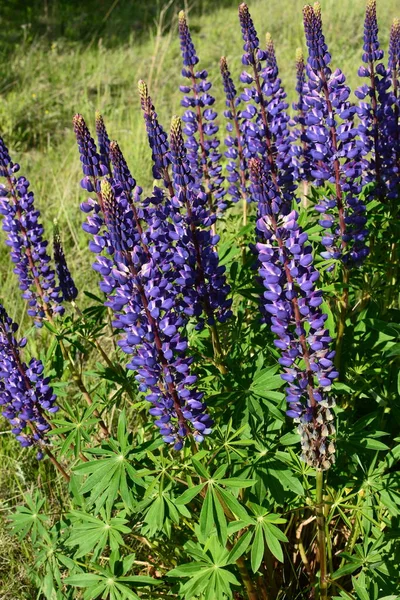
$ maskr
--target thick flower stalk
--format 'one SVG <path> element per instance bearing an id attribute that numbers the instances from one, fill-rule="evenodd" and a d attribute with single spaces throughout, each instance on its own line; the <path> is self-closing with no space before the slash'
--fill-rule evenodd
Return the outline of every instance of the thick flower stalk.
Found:
<path id="1" fill-rule="evenodd" d="M 161 219 L 149 219 L 149 237 L 155 240 L 153 244 L 144 247 L 130 204 L 123 193 L 116 199 L 110 183 L 105 179 L 101 185 L 102 207 L 94 201 L 90 202 L 96 214 L 97 232 L 93 220 L 89 220 L 91 231 L 94 235 L 91 249 L 99 254 L 94 267 L 104 277 L 100 287 L 107 295 L 107 304 L 114 312 L 114 326 L 124 331 L 123 339 L 119 343 L 123 351 L 132 356 L 127 368 L 136 371 L 141 391 L 147 392 L 146 398 L 153 405 L 149 412 L 157 418 L 155 422 L 165 442 L 173 445 L 178 450 L 182 448 L 184 438 L 192 433 L 196 441 L 200 441 L 211 432 L 212 421 L 206 413 L 201 394 L 193 386 L 197 378 L 190 373 L 190 365 L 193 359 L 187 356 L 187 342 L 181 331 L 185 323 L 184 315 L 177 300 L 176 269 L 172 263 L 173 253 L 171 243 L 165 236 L 168 230 Z M 100 254 L 105 247 L 112 259 Z"/>
<path id="2" fill-rule="evenodd" d="M 365 243 L 368 233 L 366 229 L 365 205 L 360 197 L 363 157 L 368 149 L 362 139 L 358 139 L 355 121 L 356 107 L 349 102 L 350 90 L 346 84 L 344 74 L 338 69 L 332 73 L 329 67 L 330 57 L 323 33 L 320 7 L 317 2 L 314 6 L 306 5 L 303 10 L 306 39 L 309 52 L 308 61 L 308 91 L 304 101 L 310 107 L 304 118 L 307 129 L 307 139 L 310 149 L 311 163 L 311 173 L 319 187 L 328 182 L 334 185 L 334 193 L 327 187 L 325 198 L 315 207 L 321 214 L 320 225 L 327 230 L 321 241 L 327 250 L 321 255 L 328 259 L 341 259 L 349 266 L 362 263 L 369 251 Z"/>
<path id="3" fill-rule="evenodd" d="M 64 301 L 71 302 L 76 299 L 78 292 L 67 264 L 65 255 L 62 244 L 58 226 L 55 220 L 53 231 L 53 256 L 57 275 L 60 289 Z"/>
<path id="4" fill-rule="evenodd" d="M 11 319 L 2 305 L 0 305 L 0 404 L 2 408 L 2 414 L 10 423 L 12 427 L 12 432 L 23 447 L 35 445 L 39 450 L 37 457 L 42 458 L 42 451 L 47 442 L 46 433 L 51 429 L 45 413 L 53 414 L 59 410 L 55 404 L 56 398 L 49 384 L 49 379 L 44 377 L 42 361 L 32 358 L 28 364 L 24 363 L 20 355 L 20 350 L 26 345 L 26 339 L 17 340 L 15 336 L 18 327 Z"/>
<path id="5" fill-rule="evenodd" d="M 23 299 L 27 301 L 28 307 L 27 313 L 33 317 L 36 326 L 41 328 L 44 317 L 51 318 L 54 313 L 62 314 L 64 309 L 61 303 L 62 297 L 55 281 L 55 274 L 50 263 L 50 257 L 47 251 L 47 242 L 44 238 L 44 230 L 40 220 L 40 213 L 35 207 L 34 193 L 29 189 L 30 183 L 25 177 L 16 175 L 19 170 L 19 166 L 11 161 L 8 151 L 0 137 L 0 174 L 5 180 L 5 184 L 0 184 L 0 212 L 3 216 L 3 229 L 7 235 L 6 243 L 10 249 L 11 260 L 14 264 L 14 272 L 18 277 Z"/>
<path id="6" fill-rule="evenodd" d="M 248 173 L 244 149 L 244 141 L 241 129 L 241 119 L 239 119 L 238 109 L 241 101 L 240 96 L 238 95 L 229 70 L 226 58 L 221 56 L 220 63 L 220 68 L 226 100 L 226 105 L 227 109 L 224 112 L 227 122 L 226 127 L 228 134 L 224 141 L 227 148 L 225 155 L 229 162 L 227 166 L 228 174 L 227 180 L 229 183 L 228 193 L 233 202 L 237 202 L 242 198 L 243 208 L 243 225 L 247 225 L 247 204 L 249 200 L 247 190 Z"/>
<path id="7" fill-rule="evenodd" d="M 181 276 L 185 281 L 187 312 L 199 318 L 198 329 L 203 326 L 202 313 L 213 333 L 214 348 L 220 357 L 222 353 L 215 321 L 224 322 L 232 315 L 231 308 L 232 300 L 228 298 L 230 288 L 226 280 L 224 266 L 219 265 L 219 258 L 215 248 L 220 237 L 211 233 L 210 226 L 215 220 L 215 215 L 210 213 L 206 194 L 197 188 L 187 157 L 182 132 L 182 124 L 179 117 L 173 117 L 171 126 L 170 145 L 174 188 L 176 192 L 176 198 L 182 205 L 185 223 L 185 228 L 181 252 L 185 258 L 185 263 L 181 272 Z"/>
<path id="8" fill-rule="evenodd" d="M 111 172 L 110 159 L 110 141 L 104 121 L 104 120 L 100 112 L 96 111 L 95 118 L 95 122 L 96 132 L 98 144 L 98 150 L 101 162 L 107 169 L 108 172 Z"/>
<path id="9" fill-rule="evenodd" d="M 331 408 L 335 404 L 329 393 L 333 381 L 338 375 L 333 366 L 334 351 L 330 349 L 332 340 L 324 324 L 327 318 L 320 308 L 323 301 L 322 292 L 314 287 L 320 276 L 313 264 L 312 248 L 305 233 L 300 228 L 296 210 L 282 217 L 280 202 L 270 200 L 270 189 L 273 185 L 262 162 L 258 159 L 250 159 L 250 169 L 252 184 L 251 190 L 258 204 L 257 229 L 260 241 L 256 245 L 260 267 L 259 272 L 265 289 L 263 297 L 264 308 L 270 319 L 271 330 L 277 337 L 273 344 L 282 352 L 279 361 L 283 368 L 282 379 L 289 383 L 285 391 L 288 404 L 287 415 L 298 421 L 304 461 L 318 469 L 327 469 L 334 461 L 334 443 L 328 438 L 335 433 Z"/>
<path id="10" fill-rule="evenodd" d="M 168 137 L 161 124 L 159 123 L 157 114 L 145 82 L 141 80 L 138 83 L 139 94 L 148 137 L 149 145 L 152 152 L 153 168 L 153 175 L 154 179 L 163 179 L 165 187 L 169 189 L 170 195 L 173 195 L 171 180 L 169 172 L 169 167 L 171 163 L 169 152 L 169 148 Z"/>
<path id="11" fill-rule="evenodd" d="M 199 61 L 191 37 L 183 10 L 179 14 L 179 33 L 183 65 L 182 74 L 188 81 L 187 85 L 179 86 L 184 95 L 181 105 L 187 109 L 182 117 L 185 124 L 184 131 L 187 138 L 186 145 L 192 174 L 198 187 L 203 184 L 208 195 L 209 206 L 212 213 L 220 215 L 225 209 L 227 205 L 224 199 L 225 193 L 223 186 L 224 179 L 222 175 L 221 154 L 219 150 L 220 143 L 216 135 L 218 131 L 218 126 L 215 122 L 218 114 L 213 107 L 215 99 L 209 92 L 212 84 L 207 80 L 208 74 L 206 70 L 196 71 L 194 67 Z"/>
<path id="12" fill-rule="evenodd" d="M 296 83 L 297 101 L 292 104 L 295 114 L 291 123 L 295 140 L 297 140 L 297 144 L 293 144 L 292 147 L 294 166 L 294 175 L 295 179 L 301 179 L 306 183 L 312 181 L 311 168 L 310 150 L 307 138 L 305 119 L 305 115 L 309 108 L 305 100 L 308 90 L 305 61 L 302 50 L 299 47 L 296 51 Z"/>
<path id="13" fill-rule="evenodd" d="M 272 180 L 276 195 L 284 200 L 281 210 L 287 213 L 290 211 L 296 186 L 294 182 L 291 143 L 291 137 L 288 126 L 289 117 L 286 111 L 288 104 L 284 101 L 286 96 L 281 84 L 274 49 L 271 38 L 267 35 L 267 47 L 265 51 L 260 49 L 257 34 L 250 14 L 247 5 L 243 3 L 239 7 L 239 17 L 244 41 L 242 63 L 250 69 L 241 73 L 241 81 L 250 86 L 245 88 L 240 98 L 246 103 L 246 108 L 240 112 L 240 117 L 244 120 L 243 129 L 245 140 L 245 152 L 246 158 L 257 157 L 264 160 L 269 176 Z"/>

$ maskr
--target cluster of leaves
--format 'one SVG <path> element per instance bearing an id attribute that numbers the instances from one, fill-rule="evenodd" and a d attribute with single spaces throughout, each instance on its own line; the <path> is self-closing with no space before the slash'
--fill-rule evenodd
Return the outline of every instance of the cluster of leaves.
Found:
<path id="1" fill-rule="evenodd" d="M 213 362 L 211 344 L 204 332 L 189 331 L 189 339 L 195 353 L 200 382 L 217 423 L 214 433 L 199 447 L 186 447 L 178 457 L 165 446 L 146 417 L 147 405 L 136 388 L 135 379 L 120 368 L 121 358 L 110 341 L 102 299 L 92 296 L 93 306 L 80 318 L 67 317 L 43 359 L 60 380 L 57 389 L 64 411 L 54 419 L 53 440 L 55 455 L 72 467 L 69 488 L 56 507 L 37 491 L 12 517 L 13 532 L 32 543 L 36 561 L 33 576 L 40 592 L 47 600 L 75 598 L 198 598 L 204 600 L 231 598 L 308 598 L 319 585 L 315 511 L 315 472 L 298 459 L 299 435 L 285 416 L 286 407 L 271 337 L 266 326 L 260 326 L 251 255 L 242 262 L 240 240 L 227 226 L 220 252 L 231 276 L 236 317 L 221 329 L 227 351 L 227 374 L 221 374 Z M 398 386 L 399 324 L 397 298 L 385 296 L 387 238 L 384 227 L 375 237 L 376 253 L 351 281 L 351 305 L 356 307 L 348 318 L 344 349 L 346 371 L 343 380 L 335 384 L 338 462 L 329 472 L 324 492 L 328 548 L 330 593 L 334 599 L 394 600 L 400 592 L 396 565 L 399 561 L 398 524 L 400 509 L 398 462 L 400 455 Z M 57 345 L 60 338 L 68 343 L 86 378 L 92 382 L 96 405 L 88 409 L 71 397 L 71 387 L 66 380 L 67 369 Z M 333 329 L 336 299 L 341 293 L 328 269 L 324 274 L 324 291 L 330 296 L 330 325 Z M 95 338 L 109 344 L 113 368 L 92 360 Z M 109 439 L 99 437 L 95 407 L 113 431 Z M 306 226 L 316 240 L 321 232 L 310 216 Z"/>

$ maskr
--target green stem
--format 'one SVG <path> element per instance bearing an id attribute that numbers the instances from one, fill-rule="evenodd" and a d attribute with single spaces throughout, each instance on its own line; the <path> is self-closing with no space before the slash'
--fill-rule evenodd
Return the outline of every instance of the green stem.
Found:
<path id="1" fill-rule="evenodd" d="M 215 363 L 217 367 L 222 374 L 227 374 L 227 369 L 223 363 L 223 359 L 224 357 L 219 336 L 219 332 L 218 331 L 217 326 L 214 322 L 214 324 L 210 326 L 211 335 L 212 343 L 214 354 Z"/>
<path id="2" fill-rule="evenodd" d="M 97 349 L 108 366 L 112 369 L 114 369 L 114 367 L 113 363 L 99 342 L 97 338 L 96 337 L 93 341 Z M 76 301 L 72 301 L 71 303 L 77 314 L 85 323 L 86 321 L 85 316 L 78 306 L 75 302 Z"/>
<path id="3" fill-rule="evenodd" d="M 317 470 L 316 475 L 316 503 L 315 507 L 316 511 L 317 529 L 317 537 L 319 553 L 320 581 L 320 600 L 328 600 L 327 562 L 326 557 L 326 544 L 325 521 L 323 491 L 324 475 L 322 470 Z"/>
<path id="4" fill-rule="evenodd" d="M 343 346 L 346 320 L 348 312 L 349 298 L 349 285 L 350 273 L 348 268 L 344 267 L 343 274 L 343 285 L 344 287 L 342 295 L 339 301 L 339 316 L 337 328 L 336 348 L 335 365 L 339 372 L 339 377 L 343 379 L 342 359 Z"/>

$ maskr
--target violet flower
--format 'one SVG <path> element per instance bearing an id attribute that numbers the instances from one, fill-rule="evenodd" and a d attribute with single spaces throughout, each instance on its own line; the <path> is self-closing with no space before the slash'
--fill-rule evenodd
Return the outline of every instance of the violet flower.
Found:
<path id="1" fill-rule="evenodd" d="M 240 98 L 246 103 L 245 109 L 240 112 L 239 116 L 243 121 L 243 132 L 245 140 L 245 158 L 257 157 L 265 161 L 265 166 L 273 182 L 275 193 L 284 201 L 281 208 L 283 212 L 288 213 L 295 198 L 294 193 L 296 187 L 294 182 L 290 131 L 288 126 L 289 118 L 287 111 L 286 95 L 282 87 L 271 37 L 267 35 L 267 50 L 260 50 L 257 34 L 247 6 L 244 2 L 239 7 L 239 17 L 244 41 L 242 63 L 249 67 L 249 71 L 242 72 L 240 79 L 244 83 L 250 86 L 245 88 Z"/>
<path id="2" fill-rule="evenodd" d="M 171 181 L 168 168 L 170 164 L 168 136 L 160 124 L 151 98 L 148 92 L 147 84 L 140 79 L 138 86 L 142 109 L 145 121 L 149 144 L 152 152 L 153 166 L 153 175 L 154 179 L 163 179 L 165 186 L 171 190 Z"/>
<path id="3" fill-rule="evenodd" d="M 90 193 L 94 191 L 99 192 L 100 188 L 100 178 L 108 174 L 108 170 L 106 166 L 102 164 L 100 156 L 97 151 L 96 145 L 81 114 L 76 114 L 73 119 L 73 125 L 78 145 L 84 178 L 81 181 L 81 186 Z"/>
<path id="4" fill-rule="evenodd" d="M 40 213 L 35 207 L 34 193 L 29 190 L 30 184 L 25 177 L 15 175 L 19 170 L 19 165 L 12 163 L 7 149 L 0 137 L 0 176 L 5 177 L 5 184 L 0 184 L 0 212 L 3 216 L 3 222 L 2 226 L 7 235 L 6 243 L 9 247 L 11 259 L 14 264 L 14 272 L 18 277 L 23 299 L 27 301 L 28 305 L 27 313 L 34 318 L 36 327 L 41 327 L 43 318 L 50 317 L 55 313 L 61 314 L 65 311 L 61 303 L 62 297 L 55 281 L 55 274 L 51 266 L 47 248 L 48 242 L 43 238 L 44 230 L 40 220 Z"/>
<path id="5" fill-rule="evenodd" d="M 109 259 L 100 256 L 95 267 L 103 275 L 104 283 L 101 287 L 109 295 L 106 303 L 114 312 L 114 326 L 124 331 L 124 338 L 118 343 L 123 351 L 132 356 L 127 367 L 136 371 L 141 391 L 147 392 L 146 398 L 153 406 L 149 413 L 157 417 L 155 423 L 159 428 L 165 442 L 173 445 L 176 450 L 182 449 L 184 437 L 192 432 L 195 440 L 200 442 L 211 432 L 212 422 L 202 401 L 202 394 L 192 387 L 197 378 L 189 372 L 193 359 L 187 356 L 188 342 L 181 332 L 185 322 L 184 314 L 180 311 L 173 288 L 176 271 L 171 262 L 171 252 L 167 240 L 163 239 L 162 222 L 152 222 L 148 227 L 155 227 L 154 235 L 158 240 L 154 246 L 148 247 L 150 258 L 140 242 L 140 236 L 131 209 L 123 197 L 115 198 L 111 185 L 103 180 L 101 189 L 104 215 L 108 236 L 105 240 L 111 247 L 113 258 Z"/>
<path id="6" fill-rule="evenodd" d="M 67 264 L 65 254 L 62 245 L 58 226 L 55 220 L 53 230 L 53 256 L 60 288 L 64 301 L 71 302 L 76 299 L 78 292 Z"/>
<path id="7" fill-rule="evenodd" d="M 271 330 L 276 336 L 274 344 L 282 352 L 278 362 L 284 367 L 281 376 L 288 384 L 285 390 L 288 407 L 287 415 L 299 422 L 299 428 L 302 438 L 303 459 L 309 464 L 320 469 L 327 469 L 334 461 L 334 444 L 327 438 L 335 433 L 332 423 L 333 417 L 330 408 L 335 404 L 328 393 L 333 379 L 338 376 L 333 365 L 334 352 L 330 348 L 332 340 L 324 324 L 327 318 L 320 307 L 323 302 L 322 292 L 314 287 L 320 276 L 313 264 L 312 248 L 298 223 L 298 214 L 295 210 L 284 216 L 281 215 L 281 205 L 269 191 L 273 184 L 262 161 L 258 159 L 251 159 L 249 164 L 252 183 L 251 190 L 258 203 L 257 229 L 260 241 L 256 245 L 260 267 L 259 272 L 265 289 L 263 297 L 264 308 L 269 317 Z"/>
<path id="8" fill-rule="evenodd" d="M 228 174 L 227 180 L 229 183 L 228 193 L 234 204 L 241 198 L 244 204 L 244 226 L 246 222 L 247 209 L 246 206 L 248 201 L 247 188 L 248 175 L 245 155 L 244 154 L 244 141 L 241 129 L 241 121 L 238 114 L 238 108 L 241 102 L 240 96 L 238 96 L 228 66 L 225 56 L 220 58 L 220 68 L 226 99 L 226 105 L 227 109 L 224 112 L 227 122 L 226 127 L 228 134 L 224 141 L 227 148 L 225 155 L 228 160 L 227 168 Z"/>
<path id="9" fill-rule="evenodd" d="M 138 204 L 132 194 L 135 183 L 117 145 L 112 142 L 110 147 L 114 178 L 113 182 L 103 179 L 97 198 L 83 203 L 82 208 L 89 215 L 84 229 L 93 236 L 89 248 L 98 255 L 93 267 L 102 277 L 100 287 L 107 296 L 107 304 L 114 313 L 113 326 L 123 331 L 123 336 L 119 343 L 121 349 L 131 357 L 127 367 L 135 371 L 140 391 L 147 392 L 146 398 L 153 405 L 149 412 L 157 418 L 155 422 L 165 442 L 173 445 L 178 450 L 182 448 L 185 436 L 192 434 L 199 443 L 211 432 L 212 422 L 202 401 L 202 394 L 193 387 L 197 378 L 189 371 L 193 360 L 187 353 L 188 343 L 182 332 L 187 319 L 180 300 L 180 276 L 175 264 L 177 252 L 173 243 L 180 237 L 179 219 L 176 229 L 171 219 L 176 211 L 160 189 L 156 188 L 152 197 Z M 90 188 L 95 189 L 98 175 L 91 174 Z M 83 163 L 89 164 L 87 156 Z"/>
<path id="10" fill-rule="evenodd" d="M 23 362 L 20 355 L 20 349 L 24 347 L 27 339 L 16 340 L 15 333 L 18 327 L 11 319 L 2 305 L 0 305 L 0 404 L 2 408 L 2 414 L 9 422 L 12 428 L 12 432 L 23 447 L 34 445 L 41 446 L 47 443 L 46 433 L 51 429 L 45 414 L 58 412 L 58 408 L 55 404 L 56 398 L 49 384 L 49 379 L 44 377 L 42 361 L 32 358 L 28 364 Z M 37 459 L 42 458 L 42 453 L 39 449 Z"/>
<path id="11" fill-rule="evenodd" d="M 290 123 L 293 128 L 294 137 L 298 143 L 292 145 L 292 150 L 294 165 L 294 175 L 295 179 L 301 179 L 305 182 L 312 182 L 310 149 L 307 139 L 307 135 L 305 121 L 305 115 L 309 108 L 305 101 L 308 89 L 305 64 L 302 50 L 299 47 L 296 51 L 296 83 L 297 101 L 292 104 L 295 115 Z"/>
<path id="12" fill-rule="evenodd" d="M 97 111 L 95 115 L 95 121 L 96 131 L 98 143 L 98 150 L 101 162 L 107 169 L 109 173 L 111 172 L 110 159 L 110 141 L 104 121 L 102 115 Z"/>
<path id="13" fill-rule="evenodd" d="M 220 215 L 227 206 L 224 200 L 225 192 L 223 185 L 224 179 L 222 175 L 221 156 L 219 149 L 220 142 L 216 136 L 218 126 L 215 122 L 218 114 L 213 107 L 215 99 L 209 92 L 212 84 L 207 80 L 208 74 L 206 70 L 195 71 L 194 67 L 199 61 L 194 47 L 186 20 L 185 14 L 182 10 L 179 14 L 179 31 L 181 50 L 183 61 L 182 75 L 188 80 L 187 85 L 180 86 L 180 90 L 185 94 L 181 103 L 183 107 L 187 108 L 182 119 L 185 124 L 184 132 L 187 137 L 186 146 L 191 170 L 198 187 L 204 181 L 211 212 Z"/>
<path id="14" fill-rule="evenodd" d="M 227 297 L 231 289 L 226 281 L 224 266 L 219 265 L 219 258 L 215 248 L 220 236 L 212 234 L 210 227 L 215 220 L 215 215 L 211 214 L 208 205 L 207 196 L 202 190 L 198 190 L 188 161 L 182 133 L 182 124 L 179 117 L 173 117 L 171 125 L 170 145 L 174 188 L 176 192 L 176 198 L 182 205 L 186 227 L 180 248 L 181 256 L 185 259 L 181 273 L 182 284 L 187 292 L 186 302 L 187 306 L 186 312 L 199 318 L 197 328 L 201 328 L 204 323 L 200 315 L 204 312 L 208 325 L 213 327 L 216 321 L 225 322 L 232 314 L 231 308 L 232 300 Z M 217 353 L 221 354 L 220 348 Z"/>
<path id="15" fill-rule="evenodd" d="M 317 186 L 322 186 L 327 182 L 335 185 L 335 193 L 327 187 L 325 196 L 315 208 L 321 214 L 320 225 L 327 230 L 321 241 L 327 250 L 321 254 L 326 259 L 340 259 L 349 266 L 362 263 L 369 251 L 365 243 L 367 236 L 365 206 L 361 198 L 363 158 L 368 149 L 363 140 L 358 138 L 355 121 L 356 107 L 349 102 L 350 90 L 345 83 L 345 76 L 338 68 L 333 74 L 329 67 L 330 57 L 323 33 L 320 7 L 317 2 L 314 6 L 306 5 L 303 11 L 307 45 L 309 50 L 308 63 L 308 91 L 305 97 L 305 102 L 309 108 L 305 116 L 305 122 L 307 130 L 307 141 L 310 149 L 311 165 L 311 174 L 315 179 Z"/>

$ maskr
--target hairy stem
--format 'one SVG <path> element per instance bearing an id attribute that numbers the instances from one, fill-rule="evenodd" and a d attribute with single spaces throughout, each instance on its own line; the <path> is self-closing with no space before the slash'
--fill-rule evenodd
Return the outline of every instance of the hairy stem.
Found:
<path id="1" fill-rule="evenodd" d="M 317 470 L 316 475 L 316 502 L 315 506 L 317 525 L 317 539 L 319 554 L 320 580 L 320 600 L 328 600 L 327 562 L 326 557 L 326 543 L 325 522 L 324 505 L 323 494 L 324 474 L 322 470 Z"/>
<path id="2" fill-rule="evenodd" d="M 340 375 L 341 380 L 343 378 L 342 359 L 343 346 L 345 329 L 345 324 L 348 312 L 349 304 L 349 286 L 350 272 L 348 268 L 344 265 L 343 276 L 343 285 L 344 287 L 343 292 L 339 301 L 339 315 L 337 327 L 336 350 L 335 361 L 335 365 Z"/>

